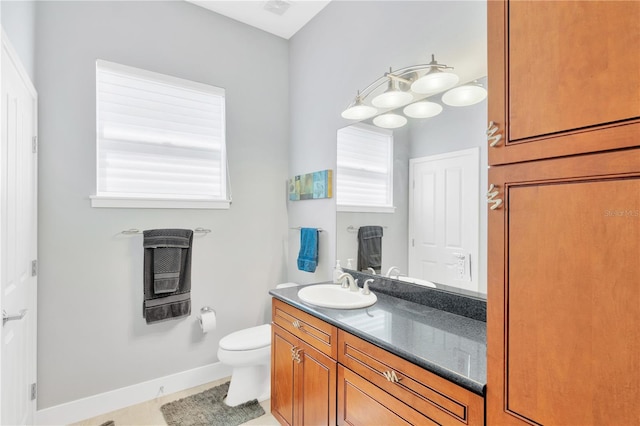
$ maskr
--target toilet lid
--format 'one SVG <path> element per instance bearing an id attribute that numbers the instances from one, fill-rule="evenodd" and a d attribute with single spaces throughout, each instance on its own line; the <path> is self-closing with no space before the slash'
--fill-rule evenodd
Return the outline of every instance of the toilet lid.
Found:
<path id="1" fill-rule="evenodd" d="M 271 345 L 271 328 L 270 324 L 262 325 L 245 329 L 234 332 L 222 338 L 219 343 L 220 348 L 225 350 L 236 351 L 257 349 Z"/>

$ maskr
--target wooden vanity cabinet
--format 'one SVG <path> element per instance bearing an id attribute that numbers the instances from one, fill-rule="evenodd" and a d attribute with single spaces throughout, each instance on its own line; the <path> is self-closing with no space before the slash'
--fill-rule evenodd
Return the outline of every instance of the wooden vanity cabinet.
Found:
<path id="1" fill-rule="evenodd" d="M 274 298 L 272 304 L 271 412 L 282 425 L 343 425 L 360 426 L 383 425 L 484 425 L 484 398 L 405 360 L 279 300 Z"/>
<path id="2" fill-rule="evenodd" d="M 488 349 L 487 425 L 640 425 L 640 334 L 638 330 L 640 319 L 640 148 L 631 149 L 493 167 L 489 171 L 489 181 L 497 185 L 498 196 L 504 203 L 489 212 Z"/>
<path id="3" fill-rule="evenodd" d="M 271 404 L 271 412 L 282 425 L 336 425 L 336 392 L 337 364 L 335 359 L 337 334 L 337 328 L 276 299 L 273 299 L 272 306 Z"/>
<path id="4" fill-rule="evenodd" d="M 490 129 L 489 165 L 504 164 L 636 146 L 640 128 L 640 53 L 640 1 L 507 1 L 495 0 L 487 2 L 488 22 L 488 52 L 489 120 L 495 124 Z"/>
<path id="5" fill-rule="evenodd" d="M 338 425 L 401 424 L 428 425 L 484 425 L 484 398 L 469 391 L 420 367 L 346 332 L 338 330 L 339 362 L 338 383 Z"/>

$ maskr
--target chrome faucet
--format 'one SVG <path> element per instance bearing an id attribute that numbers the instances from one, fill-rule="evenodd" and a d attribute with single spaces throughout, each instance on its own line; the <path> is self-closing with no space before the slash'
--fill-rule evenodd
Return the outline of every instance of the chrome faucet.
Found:
<path id="1" fill-rule="evenodd" d="M 346 272 L 340 275 L 337 280 L 339 282 L 343 285 L 340 286 L 343 288 L 349 288 L 350 291 L 354 291 L 354 292 L 359 290 L 359 288 L 355 280 L 352 275 Z"/>
<path id="2" fill-rule="evenodd" d="M 392 272 L 396 271 L 397 272 L 396 276 L 399 276 L 400 272 L 399 268 L 397 266 L 393 266 L 389 268 L 386 274 L 386 277 L 391 278 L 391 276 Z"/>
<path id="3" fill-rule="evenodd" d="M 372 292 L 370 292 L 369 283 L 373 283 L 374 281 L 374 279 L 367 279 L 364 283 L 362 293 L 364 295 L 368 295 Z"/>

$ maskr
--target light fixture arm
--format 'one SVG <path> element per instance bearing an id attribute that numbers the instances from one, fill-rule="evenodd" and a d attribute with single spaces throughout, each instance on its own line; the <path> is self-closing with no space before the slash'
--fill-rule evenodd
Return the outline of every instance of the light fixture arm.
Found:
<path id="1" fill-rule="evenodd" d="M 358 99 L 362 101 L 368 97 L 371 93 L 382 85 L 390 80 L 398 81 L 407 84 L 411 84 L 417 76 L 417 72 L 425 70 L 431 71 L 436 70 L 452 69 L 454 68 L 443 64 L 439 64 L 435 59 L 435 55 L 432 53 L 431 61 L 427 64 L 421 64 L 413 65 L 398 69 L 394 71 L 390 67 L 390 70 L 363 89 L 358 91 L 358 94 L 350 106 L 356 103 Z M 416 74 L 407 79 L 406 77 L 411 74 Z"/>

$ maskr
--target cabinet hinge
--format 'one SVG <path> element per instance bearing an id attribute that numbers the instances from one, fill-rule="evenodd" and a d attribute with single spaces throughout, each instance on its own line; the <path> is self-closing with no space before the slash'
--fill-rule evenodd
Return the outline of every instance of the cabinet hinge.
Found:
<path id="1" fill-rule="evenodd" d="M 37 260 L 32 260 L 31 265 L 31 276 L 37 276 L 38 269 Z"/>
<path id="2" fill-rule="evenodd" d="M 31 386 L 31 400 L 35 400 L 37 397 L 37 385 L 36 383 L 32 383 Z"/>
<path id="3" fill-rule="evenodd" d="M 32 153 L 34 153 L 34 154 L 38 152 L 38 138 L 37 136 L 33 136 L 32 139 Z"/>

